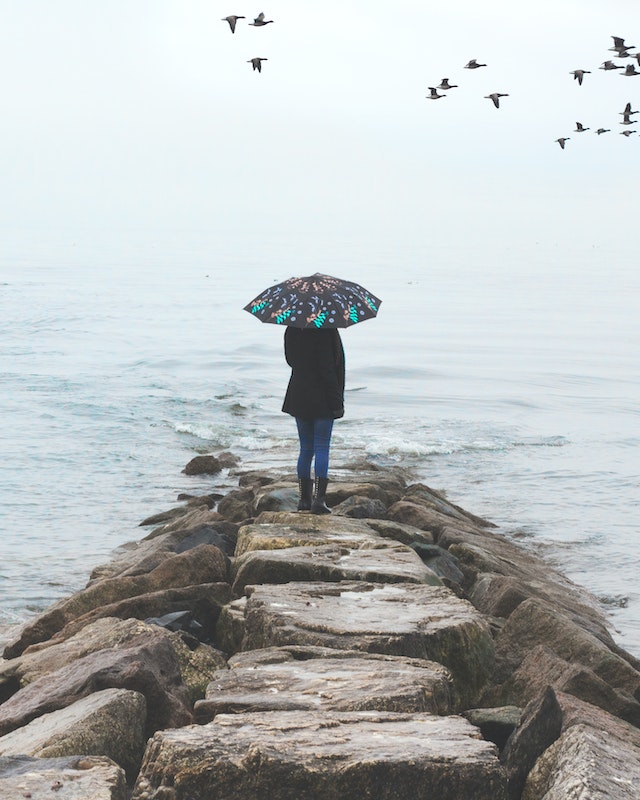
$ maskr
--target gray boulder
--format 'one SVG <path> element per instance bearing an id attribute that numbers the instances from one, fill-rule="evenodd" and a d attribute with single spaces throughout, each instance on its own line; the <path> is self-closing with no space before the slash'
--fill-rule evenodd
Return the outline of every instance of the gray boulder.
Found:
<path id="1" fill-rule="evenodd" d="M 225 800 L 317 800 L 321 798 L 365 797 L 386 800 L 409 798 L 416 800 L 505 799 L 505 777 L 497 758 L 495 746 L 482 740 L 476 729 L 461 717 L 381 712 L 326 712 L 293 711 L 219 715 L 211 724 L 158 733 L 149 743 L 132 800 L 159 800 L 168 796 L 201 800 L 224 796 Z"/>
<path id="2" fill-rule="evenodd" d="M 92 756 L 75 756 L 59 758 L 34 758 L 26 756 L 0 757 L 0 797 L 10 800 L 21 800 L 25 798 L 32 800 L 52 800 L 57 797 L 61 800 L 126 800 L 127 790 L 124 771 L 108 758 Z"/>
<path id="3" fill-rule="evenodd" d="M 235 560 L 232 573 L 234 595 L 242 595 L 247 584 L 279 584 L 294 581 L 331 581 L 352 580 L 391 583 L 403 582 L 440 584 L 439 578 L 424 564 L 413 550 L 402 545 L 382 541 L 378 543 L 366 543 L 356 548 L 332 545 L 327 545 L 247 552 Z"/>
<path id="4" fill-rule="evenodd" d="M 0 706 L 0 737 L 23 726 L 42 715 L 64 708 L 94 692 L 110 688 L 124 688 L 144 694 L 147 704 L 147 733 L 166 727 L 178 727 L 191 722 L 191 706 L 174 650 L 162 630 L 148 634 L 143 643 L 117 649 L 103 650 L 89 654 L 37 679 L 15 693 Z"/>
<path id="5" fill-rule="evenodd" d="M 488 624 L 467 601 L 461 600 L 445 587 L 405 583 L 383 584 L 352 582 L 327 583 L 312 582 L 247 587 L 248 599 L 246 605 L 243 650 L 285 645 L 311 645 L 422 658 L 438 662 L 451 670 L 462 707 L 468 707 L 477 701 L 493 670 L 493 644 Z"/>
<path id="6" fill-rule="evenodd" d="M 26 755 L 48 758 L 75 755 L 90 755 L 105 756 L 111 759 L 124 769 L 130 781 L 135 779 L 141 763 L 146 743 L 146 702 L 144 696 L 137 692 L 119 689 L 107 689 L 92 694 L 62 709 L 40 716 L 28 724 L 0 738 L 0 755 Z"/>
<path id="7" fill-rule="evenodd" d="M 194 711 L 196 722 L 203 723 L 211 721 L 217 714 L 249 711 L 300 710 L 328 710 L 355 711 L 368 710 L 448 714 L 455 711 L 455 695 L 452 678 L 448 670 L 440 665 L 425 660 L 367 654 L 323 648 L 293 648 L 270 648 L 238 654 L 229 661 L 229 669 L 219 671 L 208 686 L 205 699 L 197 702 Z"/>

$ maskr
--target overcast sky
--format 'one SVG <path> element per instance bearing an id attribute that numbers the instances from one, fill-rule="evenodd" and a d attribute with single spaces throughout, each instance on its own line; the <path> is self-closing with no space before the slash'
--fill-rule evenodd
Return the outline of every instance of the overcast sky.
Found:
<path id="1" fill-rule="evenodd" d="M 612 35 L 623 37 L 640 52 L 638 0 L 540 0 L 526 4 L 503 0 L 325 2 L 276 0 L 258 6 L 239 0 L 0 0 L 0 63 L 2 111 L 0 130 L 0 231 L 187 230 L 210 229 L 329 232 L 376 236 L 386 230 L 430 237 L 441 243 L 461 235 L 569 241 L 620 242 L 637 230 L 635 189 L 640 155 L 640 133 L 624 138 L 619 114 L 627 101 L 640 110 L 640 79 L 597 69 L 612 54 Z M 431 102 L 424 95 L 445 76 L 459 87 Z M 260 29 L 247 25 L 261 10 L 273 23 Z M 498 110 L 483 96 L 495 91 L 508 93 Z M 221 17 L 243 14 L 234 36 Z M 569 71 L 579 68 L 591 70 L 580 87 Z M 256 56 L 267 58 L 260 74 L 246 61 Z M 473 71 L 462 68 L 472 57 L 489 66 Z M 576 120 L 592 129 L 582 134 L 574 132 Z M 554 139 L 570 136 L 564 152 Z M 611 128 L 611 132 L 597 137 L 597 127 Z"/>

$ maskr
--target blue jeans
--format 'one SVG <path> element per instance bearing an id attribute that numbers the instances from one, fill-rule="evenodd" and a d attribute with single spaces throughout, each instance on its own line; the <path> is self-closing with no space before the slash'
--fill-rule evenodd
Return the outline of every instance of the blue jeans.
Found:
<path id="1" fill-rule="evenodd" d="M 316 477 L 324 478 L 328 476 L 329 450 L 334 419 L 324 419 L 304 420 L 296 417 L 296 421 L 300 444 L 300 451 L 297 466 L 297 474 L 299 478 L 310 478 L 312 461 L 315 455 L 314 471 Z"/>

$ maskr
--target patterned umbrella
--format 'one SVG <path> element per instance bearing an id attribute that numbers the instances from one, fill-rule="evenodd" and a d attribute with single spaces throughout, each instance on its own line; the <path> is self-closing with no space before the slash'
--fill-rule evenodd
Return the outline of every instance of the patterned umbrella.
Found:
<path id="1" fill-rule="evenodd" d="M 376 316 L 381 302 L 378 298 L 358 284 L 320 273 L 305 277 L 294 277 L 269 287 L 243 308 L 263 322 L 302 328 L 344 328 Z"/>

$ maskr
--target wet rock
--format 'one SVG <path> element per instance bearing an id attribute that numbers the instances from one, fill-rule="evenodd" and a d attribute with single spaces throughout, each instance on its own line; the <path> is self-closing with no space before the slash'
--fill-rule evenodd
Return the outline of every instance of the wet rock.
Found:
<path id="1" fill-rule="evenodd" d="M 124 771 L 107 758 L 91 756 L 40 759 L 23 756 L 0 757 L 0 797 L 10 800 L 21 800 L 25 798 L 32 800 L 51 800 L 55 797 L 64 800 L 125 800 L 127 791 Z"/>
<path id="2" fill-rule="evenodd" d="M 455 711 L 455 693 L 450 672 L 440 665 L 425 660 L 373 655 L 322 648 L 269 648 L 235 655 L 229 662 L 230 669 L 218 672 L 207 688 L 205 699 L 196 703 L 194 711 L 196 722 L 209 723 L 217 714 L 249 711 L 318 710 L 362 711 L 368 710 L 448 714 Z"/>
<path id="3" fill-rule="evenodd" d="M 240 528 L 236 547 L 237 557 L 254 550 L 271 550 L 295 547 L 318 546 L 332 544 L 350 547 L 356 547 L 367 542 L 380 542 L 380 537 L 364 521 L 330 515 L 323 516 L 304 513 L 274 512 L 264 512 L 256 518 L 254 523 Z"/>
<path id="4" fill-rule="evenodd" d="M 139 620 L 106 617 L 89 624 L 67 640 L 51 641 L 30 647 L 23 655 L 9 661 L 0 662 L 0 696 L 3 701 L 7 699 L 21 688 L 43 676 L 92 653 L 111 648 L 119 649 L 144 642 L 150 634 L 154 637 L 162 634 L 172 646 L 178 660 L 182 677 L 192 701 L 202 698 L 211 676 L 225 663 L 222 654 L 210 647 L 193 641 L 186 644 L 181 634 L 158 629 Z"/>
<path id="5" fill-rule="evenodd" d="M 505 777 L 497 759 L 495 746 L 480 739 L 476 729 L 461 717 L 442 717 L 425 714 L 405 714 L 385 712 L 301 712 L 294 711 L 220 715 L 208 725 L 158 733 L 149 744 L 132 800 L 157 800 L 169 796 L 164 792 L 170 786 L 174 797 L 202 800 L 225 796 L 225 800 L 257 800 L 268 796 L 272 800 L 362 797 L 390 800 L 401 798 L 451 800 L 470 798 L 477 800 L 505 800 Z"/>
<path id="6" fill-rule="evenodd" d="M 381 500 L 358 496 L 352 496 L 347 498 L 333 508 L 331 513 L 358 519 L 382 519 L 386 514 L 386 506 Z"/>
<path id="7" fill-rule="evenodd" d="M 118 689 L 107 689 L 92 694 L 62 709 L 40 716 L 25 726 L 0 738 L 0 755 L 26 755 L 48 758 L 76 755 L 92 755 L 108 757 L 124 769 L 131 781 L 139 771 L 146 743 L 146 702 L 144 696 L 137 692 Z"/>
<path id="8" fill-rule="evenodd" d="M 71 622 L 90 613 L 137 596 L 146 595 L 166 589 L 190 586 L 197 584 L 223 582 L 227 581 L 228 561 L 219 548 L 209 545 L 200 545 L 183 553 L 168 557 L 146 575 L 107 578 L 93 583 L 86 588 L 57 603 L 23 627 L 19 636 L 4 653 L 20 654 L 27 646 L 50 638 Z M 126 616 L 140 616 L 135 613 L 127 613 Z M 124 616 L 113 612 L 112 616 Z"/>
<path id="9" fill-rule="evenodd" d="M 201 455 L 193 458 L 183 469 L 183 473 L 190 476 L 206 474 L 215 475 L 222 471 L 222 466 L 218 458 L 212 455 Z"/>
<path id="10" fill-rule="evenodd" d="M 316 547 L 302 547 L 248 552 L 236 559 L 232 571 L 234 595 L 241 595 L 248 584 L 279 584 L 294 581 L 332 581 L 351 580 L 390 583 L 407 582 L 440 585 L 440 579 L 423 564 L 413 550 L 402 545 L 381 542 L 364 544 L 357 548 L 332 545 L 323 545 Z"/>
<path id="11" fill-rule="evenodd" d="M 577 725 L 565 732 L 537 761 L 527 778 L 521 800 L 537 800 L 543 796 L 546 800 L 566 800 L 580 793 L 579 797 L 602 798 L 608 800 L 635 800 L 638 796 L 638 787 L 640 783 L 640 748 L 627 740 L 606 736 L 590 727 Z"/>
<path id="12" fill-rule="evenodd" d="M 496 670 L 494 682 L 498 684 L 506 681 L 535 647 L 542 644 L 562 659 L 572 664 L 580 664 L 590 669 L 613 688 L 622 690 L 631 696 L 640 691 L 640 674 L 626 661 L 610 649 L 606 643 L 555 607 L 535 599 L 528 599 L 517 606 L 508 619 L 496 641 Z"/>
<path id="13" fill-rule="evenodd" d="M 417 483 L 407 487 L 402 499 L 412 502 L 434 510 L 440 514 L 462 522 L 467 522 L 476 527 L 485 528 L 495 528 L 496 526 L 488 520 L 475 515 L 456 505 L 450 502 L 442 492 L 439 492 L 421 483 Z"/>
<path id="14" fill-rule="evenodd" d="M 296 511 L 299 497 L 299 489 L 297 484 L 276 482 L 267 486 L 256 489 L 252 509 L 250 515 L 259 514 L 263 511 Z"/>
<path id="15" fill-rule="evenodd" d="M 456 584 L 461 585 L 464 580 L 464 575 L 459 565 L 458 559 L 446 550 L 434 544 L 427 544 L 416 541 L 411 543 L 411 547 L 415 550 L 426 565 L 439 576 Z"/>
<path id="16" fill-rule="evenodd" d="M 531 595 L 523 584 L 522 580 L 510 576 L 480 573 L 477 577 L 470 595 L 470 600 L 478 610 L 487 615 L 507 618 L 517 606 Z"/>
<path id="17" fill-rule="evenodd" d="M 218 512 L 226 519 L 232 522 L 241 522 L 253 516 L 255 505 L 255 493 L 253 488 L 242 488 L 227 493 L 223 499 L 218 503 Z"/>
<path id="18" fill-rule="evenodd" d="M 90 583 L 107 578 L 141 575 L 149 572 L 173 554 L 185 551 L 201 544 L 208 544 L 217 547 L 228 556 L 234 553 L 237 525 L 224 520 L 215 512 L 197 510 L 174 522 L 155 529 L 140 541 L 128 543 L 121 548 L 111 561 L 92 570 Z"/>
<path id="19" fill-rule="evenodd" d="M 613 688 L 590 669 L 582 665 L 568 662 L 560 658 L 547 648 L 541 645 L 532 650 L 525 658 L 520 666 L 502 686 L 488 693 L 485 699 L 490 702 L 514 702 L 525 706 L 548 686 L 606 710 L 618 717 L 640 727 L 640 705 L 635 698 L 622 691 Z"/>
<path id="20" fill-rule="evenodd" d="M 215 643 L 215 628 L 221 607 L 231 599 L 231 586 L 227 583 L 211 583 L 164 590 L 140 595 L 96 609 L 72 621 L 53 637 L 52 641 L 59 641 L 75 634 L 86 625 L 104 616 L 126 619 L 132 617 L 143 620 L 189 609 L 195 620 L 203 627 L 203 638 L 206 643 Z"/>
<path id="21" fill-rule="evenodd" d="M 443 587 L 404 583 L 389 585 L 353 582 L 325 583 L 318 582 L 248 587 L 243 650 L 294 644 L 320 646 L 423 658 L 443 664 L 452 672 L 462 707 L 473 705 L 490 677 L 493 667 L 493 643 L 488 625 L 470 604 L 460 599 Z"/>
<path id="22" fill-rule="evenodd" d="M 327 502 L 330 507 L 337 506 L 352 497 L 361 497 L 379 501 L 385 508 L 398 501 L 402 495 L 404 486 L 395 481 L 385 481 L 381 478 L 375 481 L 364 482 L 330 481 L 327 490 Z"/>
<path id="23" fill-rule="evenodd" d="M 409 546 L 415 549 L 415 546 L 427 546 L 433 544 L 433 537 L 429 532 L 423 531 L 411 525 L 402 523 L 387 519 L 376 519 L 370 518 L 365 520 L 367 525 L 380 536 L 383 538 L 393 540 Z"/>
<path id="24" fill-rule="evenodd" d="M 522 714 L 522 709 L 516 706 L 471 709 L 461 713 L 472 724 L 480 729 L 483 738 L 496 744 L 499 750 L 503 749 L 507 741 L 518 725 Z"/>
<path id="25" fill-rule="evenodd" d="M 175 652 L 163 631 L 156 629 L 149 633 L 143 643 L 91 653 L 37 679 L 18 691 L 0 706 L 0 735 L 4 735 L 27 724 L 37 717 L 64 708 L 96 691 L 112 688 L 128 689 L 143 694 L 147 703 L 147 734 L 163 727 L 178 727 L 191 721 L 190 703 Z"/>
<path id="26" fill-rule="evenodd" d="M 245 616 L 247 597 L 241 597 L 225 605 L 221 610 L 216 629 L 216 641 L 219 648 L 227 654 L 231 654 L 236 653 L 242 649 L 242 644 L 245 637 Z"/>

